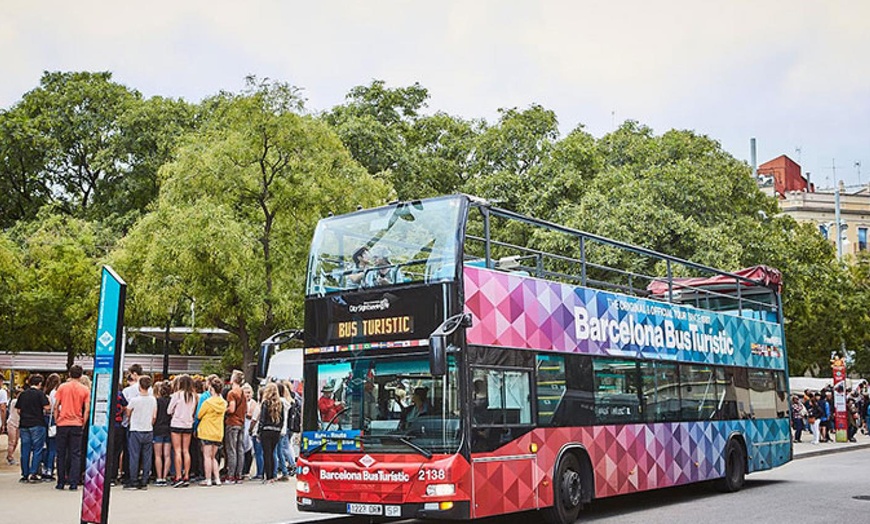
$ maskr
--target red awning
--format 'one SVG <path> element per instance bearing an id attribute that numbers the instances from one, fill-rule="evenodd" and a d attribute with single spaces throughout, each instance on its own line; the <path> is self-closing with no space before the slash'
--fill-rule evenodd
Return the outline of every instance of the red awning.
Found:
<path id="1" fill-rule="evenodd" d="M 739 270 L 732 273 L 749 280 L 754 281 L 754 284 L 744 280 L 738 280 L 745 288 L 753 285 L 769 287 L 775 286 L 779 288 L 782 283 L 782 275 L 780 271 L 768 266 L 760 265 Z M 712 286 L 735 285 L 735 278 L 725 275 L 718 275 L 710 277 L 673 278 L 674 290 L 696 288 L 708 288 Z M 647 290 L 654 295 L 665 295 L 668 291 L 668 283 L 667 279 L 653 281 L 647 286 Z"/>

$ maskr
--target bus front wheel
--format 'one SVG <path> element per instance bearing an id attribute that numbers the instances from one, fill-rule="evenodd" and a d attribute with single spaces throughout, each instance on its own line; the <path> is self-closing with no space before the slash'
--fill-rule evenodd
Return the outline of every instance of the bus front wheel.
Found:
<path id="1" fill-rule="evenodd" d="M 746 454 L 742 445 L 735 439 L 731 439 L 726 447 L 724 455 L 725 469 L 725 476 L 719 481 L 718 486 L 719 490 L 723 492 L 735 492 L 740 490 L 743 486 L 745 482 L 746 466 Z"/>
<path id="2" fill-rule="evenodd" d="M 547 513 L 547 520 L 552 524 L 572 524 L 577 520 L 582 504 L 582 478 L 580 463 L 574 454 L 566 453 L 561 459 L 553 479 L 554 497 L 554 504 Z"/>

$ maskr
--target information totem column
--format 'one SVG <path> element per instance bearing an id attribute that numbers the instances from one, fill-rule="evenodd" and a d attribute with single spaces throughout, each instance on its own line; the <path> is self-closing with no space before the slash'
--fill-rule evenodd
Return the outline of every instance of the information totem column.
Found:
<path id="1" fill-rule="evenodd" d="M 106 524 L 108 520 L 109 497 L 110 491 L 106 482 L 108 466 L 114 445 L 123 445 L 123 443 L 114 443 L 112 429 L 115 400 L 118 393 L 119 371 L 123 348 L 118 347 L 122 340 L 126 284 L 109 266 L 104 266 L 102 272 L 95 350 L 93 384 L 91 394 L 91 409 L 87 439 L 87 448 L 81 510 L 81 524 Z"/>

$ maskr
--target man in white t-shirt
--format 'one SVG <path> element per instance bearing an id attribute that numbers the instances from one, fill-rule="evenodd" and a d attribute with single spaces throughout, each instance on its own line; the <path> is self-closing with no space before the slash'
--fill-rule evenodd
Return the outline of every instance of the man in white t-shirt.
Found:
<path id="1" fill-rule="evenodd" d="M 129 464 L 130 468 L 127 482 L 123 489 L 147 489 L 147 483 L 151 473 L 153 449 L 153 425 L 157 416 L 157 400 L 149 393 L 152 383 L 150 376 L 143 376 L 139 378 L 137 397 L 128 400 L 128 405 L 126 409 L 129 419 L 128 444 Z M 139 480 L 140 462 L 140 457 L 142 476 Z"/>

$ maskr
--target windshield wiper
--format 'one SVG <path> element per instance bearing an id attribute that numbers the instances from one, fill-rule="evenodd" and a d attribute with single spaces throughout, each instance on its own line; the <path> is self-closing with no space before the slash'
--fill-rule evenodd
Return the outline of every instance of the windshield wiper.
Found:
<path id="1" fill-rule="evenodd" d="M 380 435 L 372 436 L 372 438 L 378 438 L 390 440 L 397 441 L 406 445 L 410 447 L 428 459 L 433 456 L 432 452 L 418 445 L 411 441 L 409 437 L 404 436 L 400 435 Z"/>
<path id="2" fill-rule="evenodd" d="M 327 445 L 328 441 L 325 439 L 319 445 L 309 450 L 304 451 L 300 452 L 303 457 L 307 458 L 316 453 L 320 451 Z"/>

